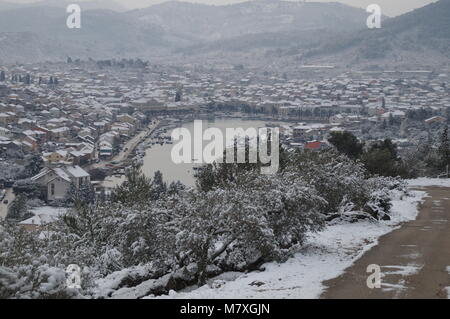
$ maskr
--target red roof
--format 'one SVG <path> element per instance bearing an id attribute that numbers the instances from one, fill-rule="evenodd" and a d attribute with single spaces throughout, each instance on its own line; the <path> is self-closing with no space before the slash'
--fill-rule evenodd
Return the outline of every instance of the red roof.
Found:
<path id="1" fill-rule="evenodd" d="M 306 149 L 315 150 L 320 149 L 321 145 L 322 147 L 322 142 L 318 141 L 314 141 L 316 142 L 309 142 L 305 144 L 304 148 Z"/>

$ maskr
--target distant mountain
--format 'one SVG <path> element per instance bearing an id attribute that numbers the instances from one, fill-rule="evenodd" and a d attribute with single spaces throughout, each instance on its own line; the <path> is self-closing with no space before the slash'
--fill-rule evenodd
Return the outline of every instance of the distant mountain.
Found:
<path id="1" fill-rule="evenodd" d="M 63 60 L 68 56 L 80 57 L 135 56 L 153 48 L 168 45 L 163 38 L 163 31 L 157 27 L 150 24 L 143 25 L 135 22 L 132 18 L 120 13 L 108 10 L 87 10 L 82 13 L 80 29 L 69 29 L 66 24 L 68 15 L 65 10 L 57 7 L 40 7 L 28 7 L 0 12 L 0 40 L 2 34 L 4 39 L 0 41 L 0 46 L 13 47 L 23 46 L 19 55 L 3 55 L 2 60 L 20 61 L 19 56 L 29 50 L 47 53 L 51 57 L 58 57 Z M 33 46 L 23 40 L 16 44 L 13 40 L 19 38 L 20 33 L 28 34 L 33 39 L 40 39 L 41 43 L 32 41 Z M 31 59 L 34 55 L 30 51 Z M 11 34 L 17 34 L 13 38 Z"/>
<path id="2" fill-rule="evenodd" d="M 311 3 L 271 0 L 255 0 L 232 5 L 215 6 L 172 1 L 155 5 L 145 9 L 135 10 L 127 13 L 143 23 L 149 23 L 158 25 L 168 33 L 172 34 L 184 39 L 208 41 L 228 39 L 252 34 L 275 33 L 324 29 L 346 31 L 364 28 L 367 15 L 364 10 L 351 7 L 337 3 Z"/>
<path id="3" fill-rule="evenodd" d="M 193 48 L 204 48 L 206 44 L 210 44 L 210 49 L 219 48 L 229 45 L 231 49 L 244 41 L 254 47 L 279 45 L 283 46 L 287 43 L 298 40 L 297 33 L 301 35 L 304 44 L 309 43 L 326 30 L 331 30 L 347 32 L 357 30 L 364 26 L 366 13 L 362 10 L 335 3 L 304 3 L 269 0 L 258 0 L 226 6 L 216 6 L 196 4 L 184 2 L 167 2 L 144 9 L 125 12 L 101 9 L 94 9 L 106 2 L 115 3 L 109 0 L 100 0 L 85 3 L 80 1 L 82 9 L 82 29 L 67 29 L 66 24 L 67 14 L 64 8 L 71 0 L 45 0 L 36 4 L 16 5 L 12 9 L 0 11 L 0 32 L 29 33 L 44 44 L 50 39 L 50 44 L 34 49 L 40 52 L 49 52 L 49 56 L 58 56 L 62 58 L 69 56 L 87 57 L 102 56 L 143 55 L 158 50 L 185 49 L 194 53 Z M 19 57 L 4 55 L 2 59 L 16 61 Z M 24 42 L 22 51 L 34 50 Z M 7 36 L 0 45 L 8 46 Z M 88 3 L 92 9 L 84 9 Z M 16 47 L 16 43 L 8 45 Z"/>
<path id="4" fill-rule="evenodd" d="M 45 42 L 34 33 L 22 32 L 0 32 L 0 63 L 9 63 L 17 61 L 23 62 L 26 61 L 43 61 L 50 60 L 55 57 L 51 55 L 51 50 L 46 49 L 49 48 Z"/>
<path id="5" fill-rule="evenodd" d="M 45 0 L 39 4 L 13 5 L 0 1 L 0 62 L 35 61 L 55 59 L 64 60 L 67 56 L 83 58 L 141 57 L 146 59 L 152 56 L 179 61 L 185 59 L 206 61 L 209 57 L 215 57 L 219 61 L 234 63 L 237 58 L 251 63 L 257 59 L 260 65 L 278 67 L 282 65 L 310 64 L 315 62 L 351 66 L 362 64 L 428 64 L 449 63 L 450 13 L 450 0 L 444 0 L 395 18 L 383 20 L 382 29 L 370 30 L 366 27 L 367 13 L 363 10 L 336 3 L 321 3 L 272 0 L 257 0 L 225 6 L 215 6 L 172 1 L 152 6 L 148 8 L 123 12 L 118 10 L 96 9 L 107 4 L 115 8 L 115 1 L 101 0 L 89 2 L 89 9 L 82 1 L 82 29 L 67 29 L 66 24 L 67 14 L 64 8 L 71 0 Z"/>
<path id="6" fill-rule="evenodd" d="M 66 0 L 40 0 L 42 1 L 28 3 L 24 2 L 20 3 L 14 3 L 6 1 L 0 1 L 0 11 L 13 9 L 17 9 L 31 7 L 50 7 L 67 8 L 68 4 L 78 3 L 83 10 L 88 10 L 103 9 L 115 11 L 122 12 L 126 11 L 126 9 L 114 0 L 92 0 L 88 1 L 84 0 L 80 1 Z"/>
<path id="7" fill-rule="evenodd" d="M 381 29 L 366 29 L 356 33 L 337 37 L 332 41 L 325 42 L 321 45 L 308 51 L 307 55 L 311 57 L 344 56 L 351 57 L 354 63 L 384 61 L 389 60 L 396 63 L 401 63 L 409 61 L 415 61 L 423 64 L 437 62 L 449 63 L 450 53 L 450 0 L 441 0 L 384 22 Z"/>

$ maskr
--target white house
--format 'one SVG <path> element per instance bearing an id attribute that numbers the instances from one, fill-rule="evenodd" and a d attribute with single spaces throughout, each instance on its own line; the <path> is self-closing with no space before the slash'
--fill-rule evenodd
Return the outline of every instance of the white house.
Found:
<path id="1" fill-rule="evenodd" d="M 84 184 L 90 183 L 90 175 L 79 166 L 65 166 L 52 168 L 47 167 L 43 169 L 40 173 L 30 179 L 33 181 L 35 181 L 47 188 L 47 198 L 49 201 L 60 200 L 65 198 L 71 184 L 72 182 L 77 189 Z"/>

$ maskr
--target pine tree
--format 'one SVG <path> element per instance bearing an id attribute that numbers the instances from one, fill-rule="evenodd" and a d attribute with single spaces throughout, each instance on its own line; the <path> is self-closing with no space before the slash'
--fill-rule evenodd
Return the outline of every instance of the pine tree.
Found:
<path id="1" fill-rule="evenodd" d="M 30 177 L 31 177 L 38 174 L 42 169 L 44 167 L 44 163 L 42 158 L 40 154 L 33 154 L 27 158 L 27 161 L 25 165 L 25 171 L 29 178 Z"/>
<path id="2" fill-rule="evenodd" d="M 339 152 L 344 154 L 353 159 L 358 158 L 362 154 L 363 150 L 363 144 L 358 141 L 357 137 L 350 132 L 345 131 L 343 132 L 332 132 L 328 140 Z"/>
<path id="3" fill-rule="evenodd" d="M 175 182 L 171 182 L 169 186 L 168 187 L 167 192 L 170 194 L 178 194 L 186 189 L 185 185 L 180 182 L 181 181 L 177 181 Z"/>
<path id="4" fill-rule="evenodd" d="M 395 121 L 392 113 L 389 114 L 388 122 L 389 126 L 393 126 L 395 123 Z"/>
<path id="5" fill-rule="evenodd" d="M 33 215 L 29 212 L 27 204 L 27 199 L 24 194 L 19 194 L 14 200 L 8 212 L 8 216 L 7 217 L 8 219 L 12 219 L 17 221 L 21 221 L 26 219 Z"/>
<path id="6" fill-rule="evenodd" d="M 64 202 L 69 205 L 75 203 L 78 196 L 77 191 L 76 185 L 72 182 L 71 182 L 65 196 Z"/>
<path id="7" fill-rule="evenodd" d="M 180 89 L 179 89 L 176 91 L 175 102 L 180 102 L 182 98 L 182 93 Z"/>
<path id="8" fill-rule="evenodd" d="M 32 82 L 30 74 L 27 74 L 24 79 L 24 83 L 28 85 L 30 85 Z"/>
<path id="9" fill-rule="evenodd" d="M 85 183 L 81 184 L 78 190 L 78 200 L 81 200 L 83 203 L 92 204 L 95 202 L 96 197 L 95 190 L 92 184 L 90 183 Z"/>
<path id="10" fill-rule="evenodd" d="M 95 201 L 95 191 L 92 185 L 93 184 L 88 183 L 82 184 L 77 188 L 73 181 L 70 185 L 65 198 L 65 202 L 68 204 L 73 204 L 78 205 L 79 203 L 86 204 L 93 204 Z"/>
<path id="11" fill-rule="evenodd" d="M 167 192 L 167 184 L 163 181 L 163 177 L 161 172 L 160 171 L 156 171 L 154 175 L 153 182 L 153 187 L 156 197 L 159 198 L 165 193 Z"/>
<path id="12" fill-rule="evenodd" d="M 120 203 L 131 206 L 136 203 L 144 203 L 150 199 L 152 192 L 152 182 L 151 178 L 146 177 L 142 171 L 140 165 L 134 165 L 128 169 L 126 173 L 126 181 L 114 189 L 111 195 L 111 201 L 113 202 Z"/>
<path id="13" fill-rule="evenodd" d="M 448 126 L 445 126 L 440 138 L 440 143 L 438 151 L 442 168 L 445 169 L 449 164 L 450 166 L 450 143 L 448 133 Z"/>
<path id="14" fill-rule="evenodd" d="M 401 136 L 406 137 L 408 134 L 408 119 L 406 118 L 401 122 L 400 131 Z"/>

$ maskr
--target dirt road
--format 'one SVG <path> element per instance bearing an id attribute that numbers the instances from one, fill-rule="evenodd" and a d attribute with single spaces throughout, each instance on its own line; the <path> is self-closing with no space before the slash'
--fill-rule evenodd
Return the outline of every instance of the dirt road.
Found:
<path id="1" fill-rule="evenodd" d="M 352 266 L 347 269 L 344 274 L 339 277 L 324 283 L 328 288 L 320 298 L 346 299 L 422 298 L 426 299 L 433 298 L 448 298 L 448 287 L 450 287 L 450 230 L 450 188 L 436 187 L 421 188 L 429 194 L 420 208 L 420 214 L 416 220 L 405 224 L 400 228 L 380 238 L 379 244 L 369 251 Z M 381 288 L 368 289 L 367 278 L 374 272 L 368 273 L 367 266 L 373 264 L 381 266 Z"/>

